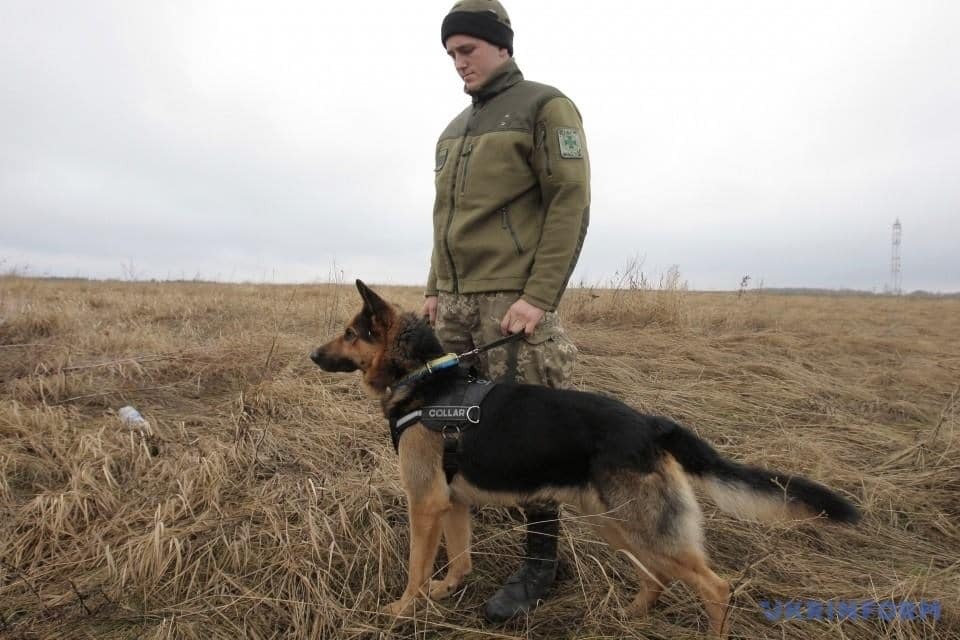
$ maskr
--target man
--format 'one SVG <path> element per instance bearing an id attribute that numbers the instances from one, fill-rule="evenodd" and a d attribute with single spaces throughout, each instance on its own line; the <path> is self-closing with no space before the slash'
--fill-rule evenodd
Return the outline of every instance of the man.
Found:
<path id="1" fill-rule="evenodd" d="M 513 33 L 508 14 L 497 0 L 463 0 L 456 3 L 441 25 L 442 42 L 473 102 L 444 130 L 436 146 L 436 198 L 434 208 L 434 244 L 423 312 L 448 350 L 462 352 L 510 333 L 525 332 L 525 339 L 484 353 L 477 368 L 483 377 L 559 387 L 570 386 L 576 350 L 562 329 L 555 311 L 578 259 L 587 228 L 589 213 L 589 164 L 580 115 L 573 103 L 555 88 L 525 80 L 513 59 Z M 526 507 L 527 538 L 525 563 L 485 605 L 485 617 L 497 623 L 535 607 L 554 583 L 557 564 L 558 506 L 550 504 Z"/>

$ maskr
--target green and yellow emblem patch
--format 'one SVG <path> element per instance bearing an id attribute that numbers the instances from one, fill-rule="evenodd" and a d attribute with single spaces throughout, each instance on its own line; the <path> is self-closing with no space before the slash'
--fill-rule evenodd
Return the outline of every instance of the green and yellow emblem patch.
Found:
<path id="1" fill-rule="evenodd" d="M 583 150 L 578 130 L 571 128 L 557 128 L 559 143 L 560 155 L 562 158 L 575 159 L 579 159 L 583 158 Z"/>

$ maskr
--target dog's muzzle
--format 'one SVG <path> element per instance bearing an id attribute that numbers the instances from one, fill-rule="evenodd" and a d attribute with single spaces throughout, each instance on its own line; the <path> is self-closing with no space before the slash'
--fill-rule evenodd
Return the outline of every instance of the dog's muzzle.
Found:
<path id="1" fill-rule="evenodd" d="M 351 372 L 356 371 L 359 367 L 357 363 L 350 359 L 339 357 L 330 357 L 321 347 L 314 350 L 310 355 L 310 359 L 319 367 L 325 371 L 332 372 Z"/>

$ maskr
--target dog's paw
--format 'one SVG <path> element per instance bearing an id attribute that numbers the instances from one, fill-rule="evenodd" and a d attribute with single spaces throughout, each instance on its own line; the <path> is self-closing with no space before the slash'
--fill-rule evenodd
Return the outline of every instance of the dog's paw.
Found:
<path id="1" fill-rule="evenodd" d="M 659 591 L 649 590 L 638 593 L 630 605 L 624 608 L 622 612 L 624 617 L 629 618 L 642 618 L 648 615 L 651 609 L 656 603 L 660 594 Z"/>
<path id="2" fill-rule="evenodd" d="M 650 615 L 649 607 L 639 607 L 634 604 L 631 604 L 620 609 L 620 618 L 627 620 L 642 620 Z"/>
<path id="3" fill-rule="evenodd" d="M 436 600 L 444 599 L 455 592 L 460 585 L 460 582 L 449 582 L 445 579 L 443 580 L 430 580 L 429 591 L 428 593 L 431 600 Z"/>
<path id="4" fill-rule="evenodd" d="M 402 598 L 398 600 L 386 605 L 381 608 L 382 613 L 395 617 L 408 615 L 413 606 L 413 599 L 406 599 Z"/>

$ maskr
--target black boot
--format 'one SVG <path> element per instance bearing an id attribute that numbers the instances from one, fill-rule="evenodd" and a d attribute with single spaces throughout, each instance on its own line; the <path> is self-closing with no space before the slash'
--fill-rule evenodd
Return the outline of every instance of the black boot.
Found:
<path id="1" fill-rule="evenodd" d="M 484 609 L 484 615 L 488 621 L 497 623 L 506 621 L 518 614 L 527 613 L 538 605 L 540 600 L 545 598 L 555 580 L 557 568 L 557 549 L 559 529 L 559 514 L 556 506 L 551 506 L 525 510 L 527 535 L 526 546 L 526 557 L 522 566 L 508 578 L 506 582 L 487 602 Z"/>

